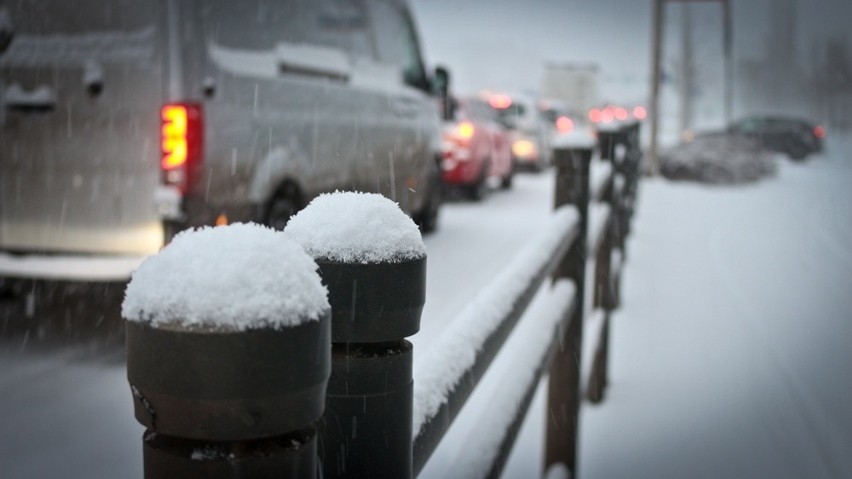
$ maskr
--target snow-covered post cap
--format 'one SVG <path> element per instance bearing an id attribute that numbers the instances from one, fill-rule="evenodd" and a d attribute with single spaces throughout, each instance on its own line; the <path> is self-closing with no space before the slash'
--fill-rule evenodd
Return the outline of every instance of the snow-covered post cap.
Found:
<path id="1" fill-rule="evenodd" d="M 122 306 L 122 316 L 129 321 L 145 323 L 153 327 L 214 331 L 238 331 L 266 328 L 278 329 L 320 319 L 330 307 L 314 261 L 299 245 L 281 233 L 260 225 L 238 223 L 226 227 L 206 228 L 181 232 L 161 252 L 146 259 L 132 275 Z"/>
<path id="2" fill-rule="evenodd" d="M 404 214 L 396 203 L 378 194 L 350 192 L 337 192 L 319 196 L 287 222 L 284 234 L 300 243 L 319 265 L 320 274 L 329 290 L 329 299 L 332 309 L 332 342 L 357 342 L 366 343 L 396 340 L 415 334 L 419 330 L 420 316 L 425 299 L 426 250 L 419 230 L 411 218 Z"/>
<path id="3" fill-rule="evenodd" d="M 303 210 L 290 219 L 284 231 L 291 238 L 301 244 L 314 259 L 346 263 L 374 264 L 379 263 L 395 263 L 419 259 L 426 256 L 426 249 L 418 228 L 411 218 L 404 214 L 396 203 L 379 194 L 352 192 L 336 192 L 321 195 L 315 199 Z"/>
<path id="4" fill-rule="evenodd" d="M 553 142 L 553 147 L 559 149 L 593 149 L 597 144 L 597 138 L 592 132 L 587 129 L 578 128 L 569 133 L 558 135 Z"/>
<path id="5" fill-rule="evenodd" d="M 178 234 L 161 252 L 147 259 L 132 275 L 121 310 L 126 322 L 128 380 L 133 391 L 136 419 L 151 431 L 183 439 L 225 441 L 250 440 L 288 433 L 308 426 L 322 416 L 326 384 L 331 370 L 330 307 L 314 261 L 299 245 L 274 230 L 256 224 L 235 224 L 228 226 L 190 230 Z"/>

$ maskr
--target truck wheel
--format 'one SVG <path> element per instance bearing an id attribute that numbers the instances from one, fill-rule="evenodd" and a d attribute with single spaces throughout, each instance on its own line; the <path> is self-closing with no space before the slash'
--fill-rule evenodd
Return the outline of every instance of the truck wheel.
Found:
<path id="1" fill-rule="evenodd" d="M 298 203 L 288 195 L 279 193 L 270 201 L 264 221 L 266 225 L 271 227 L 276 230 L 283 230 L 289 221 L 291 217 L 299 211 Z"/>
<path id="2" fill-rule="evenodd" d="M 429 233 L 435 231 L 437 228 L 439 209 L 443 201 L 443 186 L 439 170 L 436 169 L 430 177 L 430 188 L 427 202 L 422 209 L 414 215 L 414 219 L 422 233 Z"/>

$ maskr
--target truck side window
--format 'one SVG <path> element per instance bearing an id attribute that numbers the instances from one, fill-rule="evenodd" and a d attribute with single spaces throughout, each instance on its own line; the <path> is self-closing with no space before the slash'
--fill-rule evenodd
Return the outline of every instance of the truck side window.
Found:
<path id="1" fill-rule="evenodd" d="M 336 48 L 356 57 L 373 58 L 373 48 L 365 0 L 294 0 L 283 2 L 276 0 L 209 0 L 203 3 L 206 21 L 211 39 L 222 46 L 252 50 L 272 50 L 280 43 L 309 44 Z"/>
<path id="2" fill-rule="evenodd" d="M 376 37 L 376 53 L 379 61 L 397 66 L 401 69 L 404 82 L 411 86 L 428 91 L 429 87 L 416 35 L 411 21 L 408 15 L 400 6 L 389 0 L 371 0 L 371 15 Z"/>
<path id="3" fill-rule="evenodd" d="M 353 57 L 360 58 L 374 58 L 373 44 L 369 29 L 370 23 L 366 6 L 366 0 L 329 0 L 327 1 L 313 2 L 313 6 L 316 10 L 312 29 L 309 35 L 311 43 L 330 47 L 334 47 L 347 52 Z"/>
<path id="4" fill-rule="evenodd" d="M 283 42 L 299 43 L 305 41 L 309 14 L 304 1 L 294 2 L 278 2 L 270 0 L 248 0 L 237 2 L 229 0 L 202 1 L 202 15 L 207 26 L 207 32 L 210 40 L 227 47 L 251 50 L 269 50 L 275 48 L 276 44 Z"/>

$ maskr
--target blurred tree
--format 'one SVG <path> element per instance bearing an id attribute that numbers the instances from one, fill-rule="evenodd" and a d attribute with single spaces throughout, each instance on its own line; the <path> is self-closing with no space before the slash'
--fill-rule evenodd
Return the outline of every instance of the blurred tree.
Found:
<path id="1" fill-rule="evenodd" d="M 817 49 L 822 51 L 818 55 L 812 72 L 811 83 L 819 115 L 835 127 L 844 128 L 849 128 L 852 124 L 849 117 L 852 116 L 852 48 L 847 37 L 829 37 Z"/>

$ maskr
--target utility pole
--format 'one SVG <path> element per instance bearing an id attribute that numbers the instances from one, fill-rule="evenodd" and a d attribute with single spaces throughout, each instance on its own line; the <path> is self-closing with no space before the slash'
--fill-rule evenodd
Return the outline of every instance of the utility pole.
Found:
<path id="1" fill-rule="evenodd" d="M 651 98 L 649 111 L 651 118 L 651 123 L 649 161 L 650 176 L 656 176 L 659 168 L 657 155 L 658 145 L 657 146 L 660 114 L 659 107 L 659 94 L 661 78 L 662 34 L 664 19 L 664 0 L 654 0 L 654 6 L 652 38 L 652 77 Z"/>
<path id="2" fill-rule="evenodd" d="M 661 76 L 662 40 L 665 21 L 665 6 L 667 2 L 679 2 L 683 3 L 700 2 L 716 2 L 721 3 L 723 10 L 723 39 L 725 78 L 725 123 L 731 123 L 733 108 L 733 74 L 732 37 L 730 0 L 654 0 L 653 5 L 654 10 L 652 32 L 652 79 L 650 105 L 651 123 L 651 131 L 650 146 L 648 154 L 649 160 L 649 175 L 656 175 L 659 169 L 658 158 L 658 138 L 660 115 L 659 95 Z"/>
<path id="3" fill-rule="evenodd" d="M 693 96 L 695 92 L 695 70 L 693 49 L 693 33 L 691 13 L 691 9 L 689 3 L 684 3 L 681 7 L 681 68 L 679 81 L 680 93 L 680 127 L 681 137 L 684 139 L 692 127 L 693 109 Z"/>

